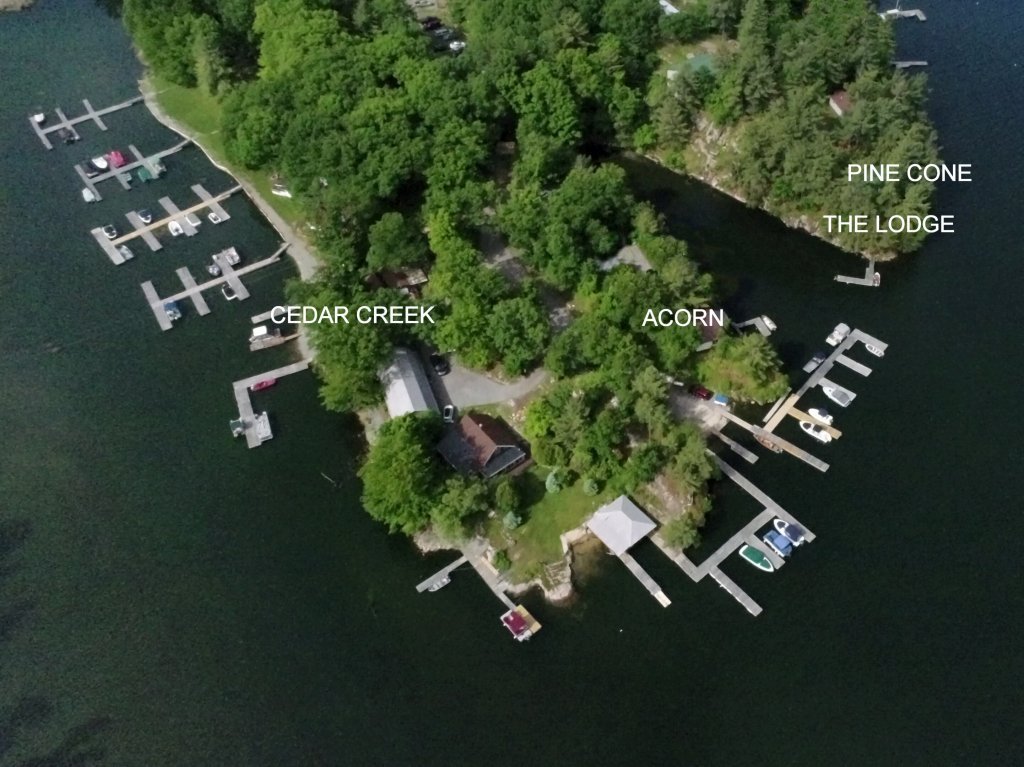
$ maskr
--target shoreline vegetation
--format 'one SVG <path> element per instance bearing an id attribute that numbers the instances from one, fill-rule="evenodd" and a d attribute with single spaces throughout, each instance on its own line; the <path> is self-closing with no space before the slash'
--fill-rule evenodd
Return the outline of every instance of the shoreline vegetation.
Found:
<path id="1" fill-rule="evenodd" d="M 597 506 L 626 492 L 663 523 L 666 538 L 681 550 L 698 544 L 715 474 L 700 427 L 679 412 L 677 383 L 701 384 L 741 402 L 771 402 L 788 387 L 776 352 L 761 335 L 723 334 L 707 351 L 697 327 L 663 331 L 641 325 L 647 308 L 714 306 L 713 280 L 697 269 L 684 242 L 667 234 L 654 208 L 634 201 L 621 168 L 599 159 L 623 150 L 656 156 L 665 167 L 693 175 L 699 158 L 755 187 L 762 208 L 786 200 L 812 206 L 814 189 L 762 188 L 759 173 L 786 179 L 791 144 L 811 152 L 807 159 L 835 171 L 834 132 L 859 123 L 830 119 L 824 97 L 835 79 L 881 78 L 872 64 L 891 46 L 891 35 L 862 0 L 825 4 L 815 0 L 696 0 L 697 25 L 664 15 L 656 0 L 537 0 L 528 8 L 512 0 L 452 0 L 441 36 L 417 24 L 402 0 L 367 0 L 352 7 L 295 0 L 268 2 L 176 0 L 175 25 L 166 26 L 156 0 L 125 0 L 125 21 L 152 73 L 143 89 L 156 118 L 195 141 L 215 164 L 233 174 L 290 244 L 304 280 L 287 285 L 288 301 L 318 306 L 421 302 L 437 306 L 435 324 L 412 326 L 311 326 L 307 331 L 326 409 L 365 412 L 382 402 L 380 375 L 398 346 L 427 345 L 450 352 L 462 366 L 508 379 L 544 368 L 552 380 L 516 402 L 480 408 L 513 424 L 529 443 L 533 466 L 514 477 L 487 479 L 453 471 L 435 450 L 447 428 L 436 413 L 413 413 L 381 423 L 362 464 L 363 504 L 370 516 L 426 546 L 486 540 L 493 566 L 518 588 L 540 585 L 552 600 L 571 594 L 571 538 Z M 836 22 L 872 31 L 880 43 L 871 53 L 835 52 L 827 75 L 801 69 L 799 88 L 776 51 L 797 32 L 818 41 Z M 719 36 L 713 66 L 668 78 L 663 66 L 687 39 Z M 420 295 L 370 285 L 379 274 L 414 269 L 430 274 Z M 867 85 L 851 87 L 863 109 L 886 101 L 885 82 L 874 98 Z M 627 245 L 650 264 L 649 272 L 627 263 L 606 267 Z M 295 200 L 269 199 L 270 178 L 287 185 Z M 710 117 L 728 127 L 709 141 Z M 322 263 L 320 267 L 298 232 L 309 235 Z M 814 66 L 819 49 L 801 52 Z M 746 151 L 761 158 L 754 173 Z M 810 124 L 802 138 L 786 132 Z"/>
<path id="2" fill-rule="evenodd" d="M 35 0 L 0 0 L 0 12 L 5 11 L 18 11 L 27 9 L 34 4 Z"/>

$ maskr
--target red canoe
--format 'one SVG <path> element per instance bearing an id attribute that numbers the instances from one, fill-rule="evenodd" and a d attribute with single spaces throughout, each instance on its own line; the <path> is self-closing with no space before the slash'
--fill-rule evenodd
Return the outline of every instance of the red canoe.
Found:
<path id="1" fill-rule="evenodd" d="M 271 387 L 276 384 L 276 379 L 271 378 L 256 382 L 250 386 L 251 391 L 260 391 Z"/>

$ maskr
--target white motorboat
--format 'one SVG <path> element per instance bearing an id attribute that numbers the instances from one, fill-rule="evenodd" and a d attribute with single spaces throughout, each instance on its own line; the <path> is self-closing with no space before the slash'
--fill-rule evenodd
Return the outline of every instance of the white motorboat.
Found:
<path id="1" fill-rule="evenodd" d="M 810 408 L 808 411 L 809 415 L 821 422 L 827 425 L 832 425 L 833 421 L 833 416 L 827 412 L 824 408 Z"/>
<path id="2" fill-rule="evenodd" d="M 112 225 L 107 224 L 101 228 L 102 234 L 109 240 L 115 240 L 118 236 L 118 232 L 116 228 Z"/>
<path id="3" fill-rule="evenodd" d="M 255 426 L 257 436 L 261 442 L 265 442 L 273 437 L 268 414 L 264 411 L 255 416 Z"/>
<path id="4" fill-rule="evenodd" d="M 185 221 L 189 224 L 194 227 L 200 226 L 202 222 L 200 218 L 194 213 L 190 213 L 185 216 Z"/>
<path id="5" fill-rule="evenodd" d="M 106 157 L 102 156 L 97 156 L 89 160 L 89 163 L 93 165 L 94 168 L 100 171 L 105 171 L 109 169 L 109 162 Z"/>
<path id="6" fill-rule="evenodd" d="M 215 212 L 210 212 L 206 218 L 213 224 L 217 224 L 221 223 L 223 219 Z"/>
<path id="7" fill-rule="evenodd" d="M 832 437 L 825 429 L 820 426 L 807 421 L 800 421 L 800 428 L 806 433 L 823 444 L 827 444 L 832 441 Z"/>
<path id="8" fill-rule="evenodd" d="M 46 121 L 46 117 L 45 113 L 40 112 L 33 115 L 31 120 L 37 125 L 43 125 Z"/>
<path id="9" fill-rule="evenodd" d="M 851 329 L 846 323 L 839 323 L 826 339 L 826 343 L 834 347 L 841 343 L 849 336 Z"/>
<path id="10" fill-rule="evenodd" d="M 182 225 L 176 220 L 172 220 L 168 225 L 168 230 L 172 236 L 176 237 L 180 235 L 184 232 Z"/>
<path id="11" fill-rule="evenodd" d="M 207 270 L 210 275 L 217 277 L 221 275 L 221 269 L 216 263 L 212 263 L 207 266 Z"/>
<path id="12" fill-rule="evenodd" d="M 81 191 L 81 194 L 84 201 L 88 203 L 93 202 L 97 199 L 95 194 L 92 190 L 84 187 Z"/>
<path id="13" fill-rule="evenodd" d="M 764 324 L 769 331 L 770 332 L 776 332 L 777 328 L 776 324 L 766 315 L 762 315 L 760 319 Z"/>
<path id="14" fill-rule="evenodd" d="M 229 284 L 224 284 L 221 288 L 221 292 L 225 299 L 229 301 L 235 300 L 238 298 L 237 294 L 233 288 Z"/>
<path id="15" fill-rule="evenodd" d="M 118 247 L 118 251 L 122 258 L 126 260 L 133 259 L 134 255 L 130 248 L 126 245 L 122 245 Z"/>
<path id="16" fill-rule="evenodd" d="M 795 523 L 789 523 L 779 517 L 772 522 L 776 530 L 787 537 L 792 542 L 794 546 L 799 546 L 806 542 L 804 529 Z"/>
<path id="17" fill-rule="evenodd" d="M 241 257 L 236 248 L 232 246 L 214 255 L 214 260 L 223 259 L 230 265 L 233 266 L 240 264 Z"/>
<path id="18" fill-rule="evenodd" d="M 823 386 L 822 389 L 825 395 L 831 400 L 840 406 L 846 408 L 850 403 L 851 399 L 845 390 L 838 389 L 832 386 Z"/>
<path id="19" fill-rule="evenodd" d="M 875 356 L 880 358 L 884 356 L 884 350 L 872 344 L 866 342 L 865 347 L 867 351 Z"/>

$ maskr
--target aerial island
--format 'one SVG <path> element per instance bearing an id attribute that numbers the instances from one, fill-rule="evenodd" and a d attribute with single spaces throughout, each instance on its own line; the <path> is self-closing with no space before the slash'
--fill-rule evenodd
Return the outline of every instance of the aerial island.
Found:
<path id="1" fill-rule="evenodd" d="M 627 152 L 645 155 L 819 235 L 821 216 L 853 210 L 869 214 L 929 212 L 933 184 L 838 183 L 850 163 L 931 161 L 937 158 L 937 140 L 924 112 L 925 78 L 894 69 L 892 28 L 866 0 L 694 0 L 673 5 L 652 0 L 453 0 L 438 10 L 396 0 L 324 1 L 176 0 L 124 0 L 124 15 L 163 109 L 193 130 L 197 141 L 243 177 L 254 178 L 283 217 L 310 239 L 322 262 L 314 274 L 288 285 L 290 303 L 322 307 L 393 304 L 434 305 L 433 322 L 416 324 L 313 324 L 306 327 L 326 409 L 388 414 L 373 427 L 360 473 L 364 508 L 389 529 L 446 547 L 475 542 L 510 583 L 541 585 L 554 598 L 568 595 L 564 536 L 613 499 L 628 494 L 660 521 L 665 543 L 682 551 L 698 543 L 717 469 L 708 453 L 700 408 L 711 400 L 767 404 L 790 389 L 777 354 L 764 334 L 738 331 L 730 322 L 665 327 L 644 321 L 652 309 L 708 310 L 723 298 L 650 204 L 636 201 L 618 159 Z M 837 234 L 833 241 L 848 250 L 879 256 L 914 251 L 924 233 Z"/>

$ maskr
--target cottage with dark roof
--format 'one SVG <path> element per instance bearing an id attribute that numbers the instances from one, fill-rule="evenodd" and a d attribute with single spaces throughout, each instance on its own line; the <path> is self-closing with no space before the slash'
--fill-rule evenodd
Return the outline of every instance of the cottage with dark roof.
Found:
<path id="1" fill-rule="evenodd" d="M 509 470 L 525 461 L 528 455 L 518 434 L 503 421 L 482 413 L 468 413 L 448 432 L 436 448 L 450 465 L 462 474 L 477 474 L 487 479 Z"/>

